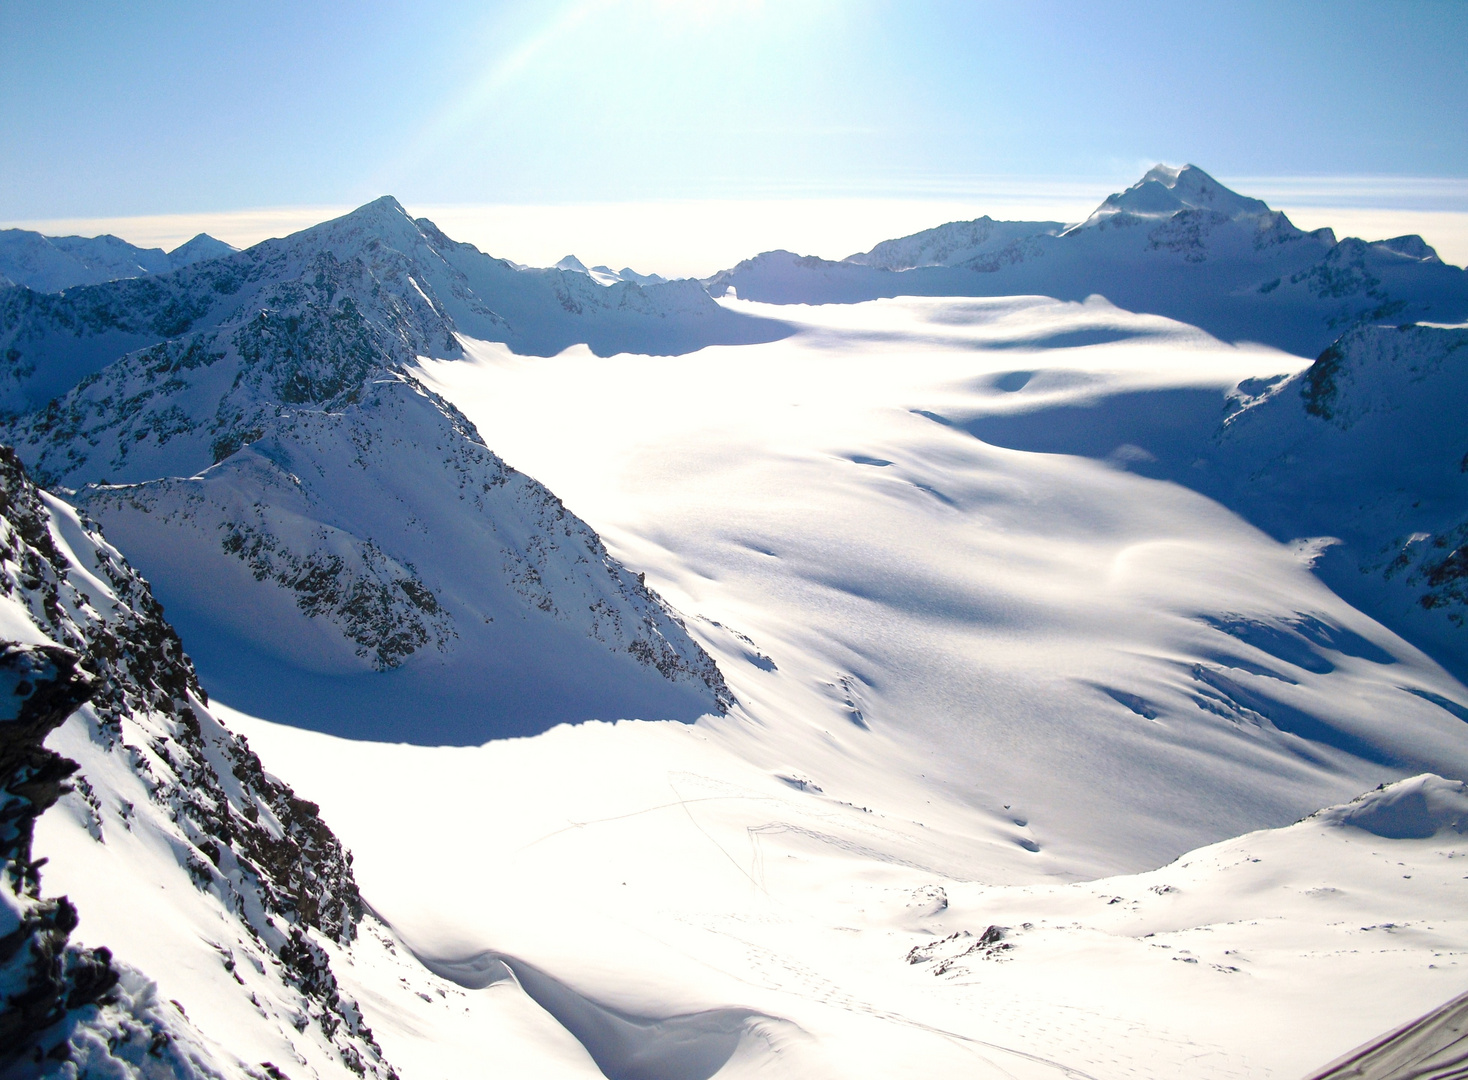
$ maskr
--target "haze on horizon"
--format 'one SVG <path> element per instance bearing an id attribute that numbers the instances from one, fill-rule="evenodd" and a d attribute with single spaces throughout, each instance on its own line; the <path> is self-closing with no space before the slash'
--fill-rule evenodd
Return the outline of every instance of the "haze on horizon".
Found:
<path id="1" fill-rule="evenodd" d="M 1227 183 L 1289 211 L 1306 228 L 1324 224 L 1368 235 L 1420 231 L 1451 261 L 1468 261 L 1468 90 L 1457 47 L 1468 35 L 1468 7 L 1456 3 L 1171 5 L 790 0 L 571 0 L 553 5 L 375 2 L 348 8 L 267 3 L 229 11 L 161 1 L 130 9 L 0 0 L 0 91 L 10 105 L 0 123 L 0 221 L 77 232 L 113 231 L 134 242 L 170 245 L 204 228 L 238 245 L 290 231 L 389 192 L 454 233 L 508 258 L 544 264 L 573 249 L 589 262 L 633 262 L 664 273 L 706 273 L 770 245 L 839 257 L 891 235 L 977 214 L 1072 220 L 1159 161 L 1198 164 Z"/>

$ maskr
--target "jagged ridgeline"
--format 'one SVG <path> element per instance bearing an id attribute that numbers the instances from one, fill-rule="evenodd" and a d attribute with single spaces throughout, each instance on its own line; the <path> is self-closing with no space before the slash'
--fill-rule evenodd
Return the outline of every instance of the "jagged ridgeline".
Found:
<path id="1" fill-rule="evenodd" d="M 86 238 L 77 236 L 49 237 L 33 231 L 17 229 L 0 230 L 0 285 L 23 285 L 41 292 L 59 291 L 70 287 L 166 272 L 205 259 L 223 256 L 237 249 L 202 232 L 172 251 L 140 248 L 111 235 Z"/>
<path id="2" fill-rule="evenodd" d="M 709 279 L 708 288 L 716 296 L 733 287 L 741 298 L 778 303 L 849 302 L 902 295 L 961 296 L 1043 295 L 1076 302 L 1096 294 L 1127 310 L 1164 315 L 1199 327 L 1224 340 L 1260 342 L 1312 357 L 1354 325 L 1419 321 L 1458 322 L 1468 317 L 1468 272 L 1445 263 L 1416 235 L 1368 243 L 1354 237 L 1338 240 L 1330 228 L 1304 231 L 1260 200 L 1235 193 L 1198 168 L 1157 166 L 1127 190 L 1109 196 L 1086 221 L 1069 227 L 1057 222 L 1003 222 L 986 218 L 948 224 L 887 242 L 838 262 L 780 251 L 763 253 Z"/>
<path id="3" fill-rule="evenodd" d="M 225 1077 L 256 1080 L 308 1070 L 320 1075 L 394 1077 L 357 1007 L 338 988 L 328 951 L 351 943 L 364 916 L 347 853 L 310 804 L 264 772 L 256 755 L 212 715 L 189 660 L 145 583 L 83 515 L 31 485 L 13 452 L 0 446 L 0 654 L 0 852 L 5 864 L 0 896 L 0 1076 Z M 89 892 L 89 904 L 43 896 L 40 868 L 52 852 L 32 850 L 37 818 L 59 800 L 82 827 L 58 831 L 51 840 L 76 839 L 47 877 Z M 217 953 L 218 969 L 185 959 L 202 951 Z"/>
<path id="4" fill-rule="evenodd" d="M 468 743 L 594 717 L 694 717 L 732 704 L 718 670 L 672 612 L 545 488 L 502 462 L 460 413 L 413 378 L 419 356 L 459 357 L 461 333 L 558 348 L 572 341 L 609 343 L 627 336 L 676 348 L 770 329 L 722 310 L 694 282 L 600 285 L 580 272 L 520 270 L 447 238 L 388 199 L 300 234 L 169 274 L 50 295 L 11 290 L 5 317 L 10 402 L 32 405 L 61 379 L 77 377 L 62 395 L 8 423 L 17 451 L 43 482 L 84 489 L 75 497 L 152 579 L 216 692 L 245 710 L 356 735 Z M 102 362 L 151 335 L 153 342 Z"/>

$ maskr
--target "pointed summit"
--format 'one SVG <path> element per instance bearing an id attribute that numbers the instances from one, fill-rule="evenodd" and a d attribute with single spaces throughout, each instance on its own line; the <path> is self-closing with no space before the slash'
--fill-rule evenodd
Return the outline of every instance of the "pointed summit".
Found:
<path id="1" fill-rule="evenodd" d="M 238 248 L 202 232 L 168 253 L 169 267 L 173 269 L 207 259 L 223 257 L 237 252 Z"/>
<path id="2" fill-rule="evenodd" d="M 1188 165 L 1178 168 L 1157 164 L 1135 184 L 1124 191 L 1110 195 L 1088 219 L 1085 225 L 1097 225 L 1120 214 L 1143 218 L 1163 219 L 1183 210 L 1198 209 L 1220 213 L 1229 218 L 1252 217 L 1270 213 L 1270 208 L 1263 201 L 1239 195 L 1196 166 Z"/>
<path id="3" fill-rule="evenodd" d="M 420 227 L 394 197 L 386 194 L 342 216 L 290 235 L 284 241 L 288 248 L 297 251 L 310 251 L 320 247 L 330 248 L 340 257 L 350 257 L 375 242 L 407 255 L 430 245 Z"/>
<path id="4" fill-rule="evenodd" d="M 418 232 L 417 224 L 398 200 L 390 195 L 384 195 L 360 206 L 339 217 L 322 222 L 292 235 L 306 235 L 316 231 L 343 228 L 391 232 L 407 226 Z"/>
<path id="5" fill-rule="evenodd" d="M 573 254 L 569 254 L 554 264 L 554 268 L 557 269 L 585 274 L 591 273 L 586 266 Z"/>

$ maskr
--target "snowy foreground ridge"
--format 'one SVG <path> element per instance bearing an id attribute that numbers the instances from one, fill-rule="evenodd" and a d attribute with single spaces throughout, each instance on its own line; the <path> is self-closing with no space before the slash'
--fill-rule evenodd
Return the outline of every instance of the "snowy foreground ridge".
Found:
<path id="1" fill-rule="evenodd" d="M 835 263 L 770 252 L 700 284 L 579 263 L 523 268 L 454 241 L 389 200 L 256 248 L 103 265 L 104 241 L 38 239 L 87 258 L 90 277 L 30 278 L 0 290 L 0 551 L 0 679 L 12 704 L 0 713 L 0 1077 L 604 1077 L 627 1080 L 769 1077 L 1453 1077 L 1463 1069 L 1461 996 L 1468 988 L 1468 562 L 1468 345 L 1466 277 L 1414 236 L 1370 243 L 1309 232 L 1192 168 L 1156 168 L 1081 224 L 961 221 Z"/>

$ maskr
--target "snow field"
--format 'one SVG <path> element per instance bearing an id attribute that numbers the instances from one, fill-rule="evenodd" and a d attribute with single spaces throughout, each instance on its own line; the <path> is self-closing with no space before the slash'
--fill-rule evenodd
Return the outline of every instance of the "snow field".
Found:
<path id="1" fill-rule="evenodd" d="M 779 308 L 799 332 L 782 342 L 658 358 L 568 352 L 535 361 L 471 340 L 468 361 L 422 361 L 419 376 L 465 412 L 499 454 L 551 488 L 682 613 L 741 703 L 726 719 L 586 724 L 464 749 L 346 741 L 223 712 L 352 848 L 363 893 L 400 944 L 356 946 L 344 979 L 405 1080 L 447 1075 L 491 1049 L 515 1075 L 732 1076 L 1296 1076 L 1462 990 L 1464 842 L 1458 833 L 1397 841 L 1318 820 L 1257 834 L 1411 773 L 1468 774 L 1468 734 L 1459 718 L 1401 686 L 1464 702 L 1465 690 L 1425 656 L 1342 601 L 1308 572 L 1313 546 L 1279 544 L 1199 494 L 1128 471 L 1124 452 L 1108 462 L 988 447 L 942 419 L 1127 387 L 1217 389 L 1301 368 L 1302 360 L 1266 349 L 1228 347 L 1182 325 L 1089 303 L 1013 299 L 883 301 L 841 308 Z M 1296 634 L 1307 616 L 1364 645 L 1342 651 Z M 440 974 L 400 966 L 409 949 Z"/>

